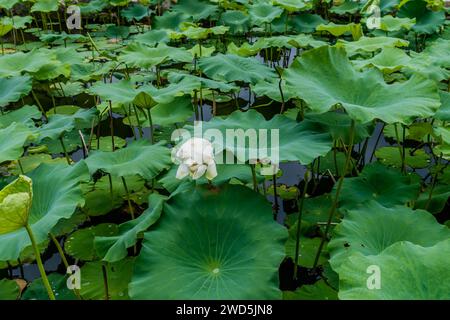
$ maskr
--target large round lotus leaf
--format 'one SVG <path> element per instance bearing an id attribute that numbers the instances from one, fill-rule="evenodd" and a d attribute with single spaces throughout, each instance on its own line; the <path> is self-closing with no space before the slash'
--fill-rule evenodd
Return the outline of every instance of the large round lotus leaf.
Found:
<path id="1" fill-rule="evenodd" d="M 27 176 L 20 176 L 20 177 L 4 188 L 0 190 L 0 235 L 10 233 L 26 226 L 28 222 L 28 218 L 32 202 L 33 195 L 32 192 L 32 182 Z"/>
<path id="2" fill-rule="evenodd" d="M 0 108 L 12 102 L 16 102 L 22 97 L 26 95 L 31 91 L 32 87 L 32 79 L 28 76 L 16 76 L 12 78 L 0 78 Z"/>
<path id="3" fill-rule="evenodd" d="M 398 147 L 383 147 L 375 150 L 375 155 L 381 163 L 399 168 L 402 166 L 402 158 Z M 405 148 L 405 164 L 410 167 L 415 169 L 427 167 L 430 161 L 431 156 L 422 149 L 415 150 L 410 148 Z"/>
<path id="4" fill-rule="evenodd" d="M 232 82 L 233 81 L 241 81 L 254 84 L 260 81 L 276 77 L 274 72 L 268 67 L 260 62 L 255 58 L 250 58 L 252 57 L 244 58 L 239 56 L 228 54 L 226 55 L 218 54 L 210 57 L 205 57 L 199 60 L 198 64 L 201 70 L 209 77 L 216 80 Z"/>
<path id="5" fill-rule="evenodd" d="M 150 47 L 141 43 L 133 43 L 123 50 L 122 56 L 119 56 L 119 60 L 125 63 L 129 66 L 133 67 L 150 68 L 160 64 L 169 60 L 180 62 L 191 62 L 192 58 L 191 54 L 186 49 L 166 46 L 165 44 L 159 44 L 157 48 Z"/>
<path id="6" fill-rule="evenodd" d="M 163 146 L 163 142 L 153 145 L 147 140 L 141 139 L 130 143 L 127 147 L 111 152 L 96 151 L 91 153 L 86 160 L 91 175 L 99 170 L 109 173 L 114 176 L 122 177 L 132 175 L 139 175 L 146 179 L 152 179 L 163 170 L 168 168 L 172 164 L 169 149 Z"/>
<path id="7" fill-rule="evenodd" d="M 77 300 L 75 293 L 67 287 L 67 281 L 68 277 L 64 275 L 57 273 L 52 273 L 47 275 L 50 285 L 55 295 L 56 300 Z M 42 278 L 38 278 L 29 284 L 22 297 L 22 300 L 49 300 L 48 293 L 43 283 Z"/>
<path id="8" fill-rule="evenodd" d="M 20 296 L 20 292 L 19 287 L 16 281 L 12 280 L 2 279 L 0 279 L 0 300 L 16 300 Z"/>
<path id="9" fill-rule="evenodd" d="M 321 238 L 318 237 L 314 238 L 310 238 L 302 236 L 301 235 L 299 245 L 298 264 L 303 267 L 309 268 L 313 268 L 318 248 L 321 242 Z M 290 234 L 289 238 L 286 244 L 286 255 L 295 261 L 296 251 L 296 234 L 297 227 L 295 227 L 289 232 Z M 327 260 L 327 255 L 326 250 L 322 250 L 320 258 L 319 256 L 318 264 L 321 265 Z"/>
<path id="10" fill-rule="evenodd" d="M 427 117 L 433 115 L 440 105 L 440 101 L 436 85 L 431 81 L 419 76 L 414 76 L 407 81 L 389 85 L 385 83 L 381 72 L 374 70 L 359 72 L 353 68 L 346 54 L 345 50 L 341 48 L 324 46 L 304 53 L 301 57 L 296 59 L 289 69 L 282 75 L 286 80 L 287 86 L 298 93 L 298 97 L 306 101 L 312 110 L 321 113 L 328 111 L 334 106 L 341 105 L 353 119 L 363 123 L 376 119 L 380 119 L 388 123 L 400 122 L 405 123 L 411 122 L 415 117 Z M 372 92 L 368 96 L 367 92 Z"/>
<path id="11" fill-rule="evenodd" d="M 389 168 L 376 162 L 366 166 L 358 177 L 350 178 L 345 179 L 342 188 L 339 200 L 339 205 L 341 208 L 350 209 L 365 207 L 367 201 L 373 200 L 384 206 L 389 207 L 396 205 L 402 205 L 417 198 L 420 187 L 420 178 L 415 174 L 404 175 L 397 169 Z"/>
<path id="12" fill-rule="evenodd" d="M 20 123 L 13 123 L 5 129 L 0 129 L 0 163 L 7 161 L 16 160 L 22 156 L 23 152 L 23 148 L 26 143 L 35 139 L 37 135 L 33 133 L 30 128 Z"/>
<path id="13" fill-rule="evenodd" d="M 80 294 L 84 300 L 128 300 L 128 285 L 131 279 L 133 267 L 134 258 L 128 258 L 115 263 L 104 263 L 99 261 L 86 263 L 81 269 L 81 285 Z M 105 268 L 108 287 L 108 298 L 106 294 L 104 276 L 104 270 Z"/>
<path id="14" fill-rule="evenodd" d="M 279 138 L 279 161 L 298 161 L 306 166 L 319 156 L 326 155 L 333 145 L 329 133 L 322 131 L 313 121 L 305 121 L 298 123 L 282 115 L 277 115 L 269 121 L 266 121 L 263 115 L 253 109 L 246 112 L 238 111 L 234 112 L 226 118 L 222 119 L 217 117 L 208 122 L 202 122 L 203 133 L 207 134 L 209 129 L 219 130 L 222 134 L 223 148 L 233 153 L 241 161 L 246 161 L 254 157 L 251 155 L 260 155 L 265 153 L 266 157 L 272 158 L 271 145 L 271 138 L 272 130 L 278 130 Z M 227 132 L 237 132 L 234 130 L 243 130 L 242 133 L 255 131 L 257 136 L 265 129 L 267 130 L 267 142 L 265 149 L 262 142 L 253 147 L 247 137 L 242 145 L 236 144 L 236 139 L 231 139 L 227 138 Z M 213 144 L 216 148 L 215 152 L 220 152 L 218 142 L 214 138 Z"/>
<path id="15" fill-rule="evenodd" d="M 315 31 L 318 25 L 326 23 L 326 19 L 325 21 L 320 15 L 307 13 L 301 13 L 299 14 L 291 17 L 289 22 L 293 27 L 296 31 L 300 32 L 311 33 Z"/>
<path id="16" fill-rule="evenodd" d="M 318 25 L 316 28 L 317 31 L 325 31 L 331 34 L 336 37 L 337 37 L 341 36 L 345 34 L 349 34 L 353 36 L 354 39 L 358 39 L 363 35 L 362 33 L 362 29 L 360 24 L 351 23 L 347 24 L 336 24 L 332 22 L 329 22 L 331 23 Z"/>
<path id="17" fill-rule="evenodd" d="M 322 279 L 311 285 L 304 285 L 295 291 L 283 291 L 283 300 L 338 300 L 337 292 L 332 288 Z"/>
<path id="18" fill-rule="evenodd" d="M 42 67 L 50 62 L 53 63 L 58 63 L 58 60 L 56 60 L 56 54 L 52 53 L 48 51 L 37 50 L 33 50 L 27 53 L 19 52 L 9 55 L 5 55 L 0 57 L 0 76 L 17 76 L 24 72 L 35 73 L 39 71 Z"/>
<path id="19" fill-rule="evenodd" d="M 251 21 L 252 25 L 258 26 L 262 26 L 266 23 L 271 23 L 275 18 L 279 18 L 283 12 L 281 8 L 274 6 L 268 3 L 255 3 L 249 7 L 249 14 Z"/>
<path id="20" fill-rule="evenodd" d="M 32 154 L 22 157 L 16 161 L 11 162 L 8 166 L 9 172 L 14 175 L 19 175 L 23 173 L 27 173 L 37 168 L 40 164 L 45 163 L 51 164 L 62 163 L 67 163 L 66 159 L 60 157 L 58 158 L 54 158 L 50 155 L 45 153 L 39 153 L 37 154 Z M 20 164 L 19 166 L 18 160 L 20 160 Z"/>
<path id="21" fill-rule="evenodd" d="M 125 17 L 129 22 L 130 22 L 134 20 L 139 21 L 146 17 L 151 13 L 147 7 L 139 4 L 135 4 L 135 5 L 129 7 L 121 12 L 121 16 Z"/>
<path id="22" fill-rule="evenodd" d="M 5 128 L 12 124 L 13 122 L 22 123 L 29 127 L 33 127 L 34 123 L 33 119 L 39 119 L 43 116 L 36 106 L 26 105 L 16 110 L 0 115 L 0 129 Z"/>
<path id="23" fill-rule="evenodd" d="M 407 300 L 419 300 L 450 299 L 450 275 L 448 268 L 450 261 L 450 239 L 439 243 L 432 247 L 424 247 L 407 242 L 397 242 L 378 255 L 365 256 L 360 253 L 355 253 L 343 264 L 339 273 L 340 282 L 339 299 L 377 299 L 390 300 L 394 299 Z M 373 288 L 367 284 L 377 284 L 368 277 L 377 277 L 377 271 L 380 271 L 380 289 Z"/>
<path id="24" fill-rule="evenodd" d="M 351 125 L 351 118 L 347 115 L 342 113 L 333 112 L 329 112 L 322 114 L 307 114 L 304 118 L 313 122 L 319 126 L 323 132 L 330 132 L 331 135 L 334 141 L 342 140 L 344 143 L 349 144 L 350 142 L 350 135 L 349 128 Z M 369 124 L 363 124 L 357 123 L 354 130 L 355 134 L 353 139 L 354 143 L 358 143 L 371 136 L 372 130 L 372 126 Z"/>
<path id="25" fill-rule="evenodd" d="M 443 240 L 450 239 L 450 230 L 445 226 L 438 223 L 430 213 L 422 210 L 415 210 L 402 206 L 395 206 L 387 208 L 373 201 L 368 203 L 362 208 L 349 211 L 343 220 L 334 230 L 335 234 L 328 246 L 331 256 L 330 264 L 335 271 L 339 271 L 343 263 L 348 260 L 349 256 L 356 252 L 360 253 L 367 256 L 372 255 L 377 255 L 393 244 L 400 241 L 408 241 L 424 247 L 430 247 Z"/>
<path id="26" fill-rule="evenodd" d="M 100 81 L 96 83 L 88 90 L 90 94 L 98 95 L 102 100 L 109 100 L 116 103 L 127 104 L 132 103 L 140 91 L 136 89 L 134 83 L 128 80 L 123 80 L 118 82 L 112 83 L 105 83 Z"/>
<path id="27" fill-rule="evenodd" d="M 3 8 L 9 10 L 13 8 L 17 3 L 21 2 L 21 0 L 0 0 L 0 8 Z"/>
<path id="28" fill-rule="evenodd" d="M 219 8 L 217 5 L 215 5 L 208 1 L 196 0 L 181 0 L 176 2 L 178 3 L 172 7 L 172 11 L 177 13 L 181 13 L 186 16 L 191 17 L 195 21 L 197 21 L 208 18 L 215 15 L 218 12 Z"/>
<path id="29" fill-rule="evenodd" d="M 36 130 L 39 134 L 39 141 L 41 142 L 45 139 L 56 140 L 63 137 L 64 133 L 70 133 L 75 127 L 75 123 L 73 118 L 69 116 L 60 114 L 55 114 L 48 118 L 48 122 L 40 127 Z"/>
<path id="30" fill-rule="evenodd" d="M 406 47 L 409 45 L 409 41 L 397 38 L 387 37 L 379 36 L 381 37 L 366 37 L 362 36 L 358 41 L 354 41 L 350 42 L 340 39 L 337 41 L 338 46 L 344 46 L 349 56 L 353 56 L 359 53 L 370 53 L 375 52 L 381 49 L 387 48 L 402 47 Z"/>
<path id="31" fill-rule="evenodd" d="M 87 184 L 82 184 L 81 188 L 84 194 L 85 202 L 83 209 L 89 216 L 98 216 L 103 215 L 121 206 L 126 199 L 126 191 L 121 177 L 112 176 L 111 179 L 113 187 L 113 194 L 111 200 L 111 193 L 109 181 L 109 176 L 105 176 L 95 182 L 90 182 Z M 143 191 L 145 182 L 140 176 L 128 176 L 124 178 L 128 189 L 130 193 Z"/>
<path id="32" fill-rule="evenodd" d="M 430 34 L 434 33 L 444 24 L 445 20 L 445 13 L 443 10 L 437 11 L 433 11 L 427 8 L 427 1 L 417 0 L 412 0 L 403 5 L 398 12 L 398 18 L 416 18 L 416 24 L 412 28 L 415 32 L 420 33 Z"/>
<path id="33" fill-rule="evenodd" d="M 78 230 L 71 234 L 66 240 L 64 244 L 64 248 L 67 254 L 77 259 L 80 259 L 84 261 L 91 261 L 97 258 L 94 248 L 94 238 L 97 236 L 113 236 L 118 233 L 118 229 L 117 225 L 109 223 L 102 224 Z"/>
<path id="34" fill-rule="evenodd" d="M 448 92 L 440 91 L 441 102 L 442 104 L 438 111 L 436 112 L 435 117 L 436 118 L 443 121 L 450 121 L 450 93 Z M 1 119 L 0 117 L 0 121 L 1 123 Z"/>
<path id="35" fill-rule="evenodd" d="M 35 236 L 37 244 L 47 240 L 48 234 L 60 219 L 71 217 L 77 206 L 83 203 L 82 193 L 79 184 L 80 180 L 87 179 L 87 168 L 83 161 L 74 166 L 43 164 L 28 175 L 33 180 L 33 199 L 32 206 L 28 221 Z M 2 235 L 0 235 L 0 261 L 17 260 L 22 250 L 31 244 L 27 231 L 23 228 L 14 232 Z"/>
<path id="36" fill-rule="evenodd" d="M 281 298 L 281 293 L 278 288 L 278 268 L 284 256 L 284 243 L 286 239 L 286 230 L 274 221 L 270 204 L 262 197 L 245 187 L 228 185 L 219 190 L 215 189 L 207 190 L 201 188 L 178 194 L 166 203 L 160 221 L 146 233 L 140 255 L 136 261 L 132 282 L 129 287 L 130 297 L 134 299 L 272 299 Z"/>
<path id="37" fill-rule="evenodd" d="M 381 24 L 380 29 L 388 32 L 399 31 L 402 29 L 410 30 L 414 25 L 416 21 L 414 20 L 416 19 L 394 17 L 390 15 L 386 15 L 382 17 L 381 18 Z"/>
<path id="38" fill-rule="evenodd" d="M 31 8 L 31 12 L 44 12 L 49 13 L 47 12 L 57 11 L 59 6 L 59 1 L 57 0 L 37 0 Z"/>
<path id="39" fill-rule="evenodd" d="M 233 33 L 242 33 L 247 31 L 249 26 L 249 19 L 248 15 L 247 15 L 241 11 L 237 10 L 229 10 L 223 13 L 222 12 L 220 19 L 220 23 L 230 27 L 230 32 Z"/>
<path id="40" fill-rule="evenodd" d="M 299 0 L 274 0 L 273 2 L 274 4 L 279 6 L 290 12 L 300 11 L 304 9 L 308 9 L 311 7 L 311 3 L 307 1 Z"/>
<path id="41" fill-rule="evenodd" d="M 374 67 L 380 70 L 385 73 L 390 73 L 398 71 L 409 64 L 411 59 L 403 50 L 396 48 L 384 48 L 383 51 L 374 57 L 366 60 L 356 60 L 352 62 L 360 69 L 367 67 Z"/>
<path id="42" fill-rule="evenodd" d="M 156 194 L 152 194 L 149 199 L 149 208 L 136 219 L 126 222 L 120 225 L 116 233 L 119 233 L 113 236 L 106 234 L 95 234 L 94 246 L 99 256 L 103 258 L 102 261 L 115 262 L 127 257 L 127 249 L 135 245 L 139 234 L 146 230 L 152 225 L 157 222 L 160 217 L 165 197 Z"/>

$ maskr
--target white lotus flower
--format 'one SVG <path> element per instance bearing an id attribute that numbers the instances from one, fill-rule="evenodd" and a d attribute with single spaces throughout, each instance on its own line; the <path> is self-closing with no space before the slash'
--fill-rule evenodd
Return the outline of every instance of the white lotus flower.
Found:
<path id="1" fill-rule="evenodd" d="M 183 143 L 174 156 L 180 163 L 176 176 L 177 179 L 182 179 L 189 175 L 195 180 L 201 177 L 205 174 L 207 179 L 210 180 L 217 176 L 216 164 L 214 158 L 214 152 L 212 144 L 208 140 L 194 137 Z"/>

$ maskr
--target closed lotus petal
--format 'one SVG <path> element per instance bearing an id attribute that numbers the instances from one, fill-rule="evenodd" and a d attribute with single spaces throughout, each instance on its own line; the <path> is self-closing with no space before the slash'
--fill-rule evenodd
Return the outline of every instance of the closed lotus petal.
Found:
<path id="1" fill-rule="evenodd" d="M 206 173 L 206 178 L 209 180 L 211 180 L 217 176 L 217 172 L 216 165 L 214 162 L 210 162 L 208 165 Z"/>
<path id="2" fill-rule="evenodd" d="M 197 170 L 192 174 L 192 178 L 195 180 L 199 179 L 200 177 L 204 175 L 208 167 L 205 165 L 201 165 L 199 166 L 198 166 Z"/>
<path id="3" fill-rule="evenodd" d="M 184 164 L 180 164 L 180 165 L 177 171 L 176 176 L 177 179 L 182 179 L 189 175 L 189 168 L 188 166 Z"/>

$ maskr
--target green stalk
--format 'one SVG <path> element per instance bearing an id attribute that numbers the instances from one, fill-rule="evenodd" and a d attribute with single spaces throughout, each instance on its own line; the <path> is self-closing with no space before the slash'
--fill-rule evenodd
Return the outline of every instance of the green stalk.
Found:
<path id="1" fill-rule="evenodd" d="M 154 129 L 153 122 L 151 114 L 151 112 L 150 108 L 147 109 L 149 121 L 150 127 L 151 143 L 153 144 L 155 143 L 154 138 Z"/>
<path id="2" fill-rule="evenodd" d="M 109 290 L 108 285 L 107 270 L 105 264 L 102 264 L 102 270 L 104 286 L 105 294 L 105 300 L 109 300 Z"/>
<path id="3" fill-rule="evenodd" d="M 294 273 L 294 279 L 298 279 L 298 264 L 300 249 L 300 243 L 301 227 L 303 208 L 304 201 L 306 193 L 308 182 L 308 170 L 305 171 L 304 180 L 305 184 L 303 189 L 301 195 L 299 202 L 299 213 L 297 223 L 296 245 L 295 252 Z"/>
<path id="4" fill-rule="evenodd" d="M 71 165 L 71 161 L 69 156 L 62 137 L 60 137 L 59 140 L 65 156 L 66 160 L 69 165 Z"/>
<path id="5" fill-rule="evenodd" d="M 134 211 L 132 206 L 131 201 L 129 190 L 127 186 L 126 181 L 124 177 L 121 177 L 124 188 L 126 193 L 129 210 L 133 221 L 135 218 Z"/>
<path id="6" fill-rule="evenodd" d="M 45 271 L 44 266 L 41 259 L 40 252 L 30 225 L 27 223 L 25 226 L 27 232 L 31 241 L 33 249 L 35 253 L 37 263 L 42 279 L 44 286 L 46 289 L 50 300 L 56 300 L 50 284 L 46 274 Z"/>
<path id="7" fill-rule="evenodd" d="M 256 165 L 254 164 L 250 164 L 250 166 L 252 174 L 253 185 L 254 191 L 259 192 L 258 187 L 258 185 L 256 175 Z"/>
<path id="8" fill-rule="evenodd" d="M 396 138 L 397 144 L 399 150 L 401 161 L 401 170 L 404 174 L 405 172 L 405 160 L 404 149 L 402 145 L 400 143 L 399 136 L 397 128 L 397 124 L 394 124 Z M 403 143 L 404 145 L 404 140 Z"/>
<path id="9" fill-rule="evenodd" d="M 336 191 L 336 194 L 331 207 L 329 213 L 327 224 L 324 232 L 315 258 L 313 268 L 317 267 L 318 261 L 325 242 L 330 229 L 331 223 L 334 216 L 342 187 L 346 172 L 350 163 L 353 146 L 355 132 L 355 122 L 353 119 L 351 123 L 350 134 L 350 138 L 349 147 L 347 151 L 347 155 L 343 170 L 341 172 Z"/>
<path id="10" fill-rule="evenodd" d="M 273 181 L 274 197 L 274 220 L 278 220 L 277 219 L 279 208 L 278 200 L 277 189 L 277 177 L 275 173 L 272 177 Z"/>

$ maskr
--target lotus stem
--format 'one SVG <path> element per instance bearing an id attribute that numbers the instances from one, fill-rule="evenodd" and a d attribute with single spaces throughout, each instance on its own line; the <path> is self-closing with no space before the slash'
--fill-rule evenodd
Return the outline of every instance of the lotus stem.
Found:
<path id="1" fill-rule="evenodd" d="M 330 209 L 326 226 L 317 252 L 314 261 L 313 268 L 316 268 L 325 242 L 330 229 L 331 223 L 334 216 L 342 187 L 346 172 L 350 163 L 355 133 L 355 120 L 352 120 L 351 125 L 350 132 L 350 136 L 349 147 L 347 151 L 346 161 L 345 162 L 344 167 L 339 178 L 335 196 L 332 205 Z"/>
<path id="2" fill-rule="evenodd" d="M 308 170 L 305 171 L 304 180 L 304 187 L 302 191 L 301 196 L 299 200 L 299 213 L 297 223 L 296 244 L 295 252 L 294 271 L 294 279 L 298 279 L 298 263 L 300 251 L 300 243 L 301 227 L 303 208 L 304 201 L 308 184 L 308 180 L 309 176 Z"/>
<path id="3" fill-rule="evenodd" d="M 37 263 L 42 279 L 44 286 L 46 289 L 50 300 L 56 300 L 52 289 L 46 274 L 42 260 L 40 254 L 40 252 L 30 225 L 27 223 L 25 226 L 27 232 L 29 237 L 32 244 L 33 249 L 35 253 Z"/>
<path id="4" fill-rule="evenodd" d="M 69 165 L 71 165 L 71 161 L 64 143 L 63 138 L 64 137 L 59 137 L 59 140 L 65 156 L 66 160 Z"/>
<path id="5" fill-rule="evenodd" d="M 131 199 L 128 187 L 126 181 L 124 177 L 121 177 L 124 188 L 126 193 L 129 210 L 133 221 L 135 218 L 134 211 L 131 203 Z"/>
<path id="6" fill-rule="evenodd" d="M 405 160 L 404 149 L 404 145 L 405 141 L 403 141 L 403 147 L 402 144 L 400 142 L 399 135 L 397 127 L 397 124 L 394 124 L 396 138 L 397 144 L 399 151 L 401 162 L 401 169 L 402 173 L 405 173 Z"/>
<path id="7" fill-rule="evenodd" d="M 258 185 L 256 175 L 256 165 L 250 163 L 251 172 L 252 172 L 253 187 L 255 192 L 259 192 L 258 187 Z"/>
<path id="8" fill-rule="evenodd" d="M 109 300 L 109 293 L 108 282 L 107 273 L 107 269 L 105 265 L 106 264 L 102 264 L 102 269 L 103 279 L 105 294 L 105 300 Z"/>
<path id="9" fill-rule="evenodd" d="M 274 196 L 274 220 L 277 220 L 278 213 L 279 209 L 278 199 L 277 188 L 277 179 L 276 172 L 272 177 L 273 182 Z"/>
<path id="10" fill-rule="evenodd" d="M 373 150 L 371 154 L 371 156 L 369 160 L 369 163 L 372 162 L 373 157 L 377 148 L 379 141 L 384 130 L 385 124 L 386 123 L 383 123 L 382 128 L 381 128 L 375 143 Z"/>
<path id="11" fill-rule="evenodd" d="M 114 130 L 113 114 L 112 109 L 112 103 L 110 99 L 109 102 L 109 110 L 110 124 L 110 128 L 112 144 L 112 150 L 114 153 L 115 149 Z M 101 137 L 97 137 L 98 139 Z"/>
<path id="12" fill-rule="evenodd" d="M 18 161 L 18 163 L 20 170 L 21 174 L 24 175 L 25 173 L 20 159 L 16 160 Z"/>
<path id="13" fill-rule="evenodd" d="M 154 138 L 154 128 L 151 112 L 150 108 L 147 109 L 148 116 L 150 127 L 150 140 L 153 145 L 155 143 Z"/>

